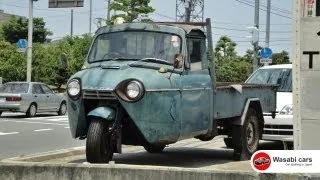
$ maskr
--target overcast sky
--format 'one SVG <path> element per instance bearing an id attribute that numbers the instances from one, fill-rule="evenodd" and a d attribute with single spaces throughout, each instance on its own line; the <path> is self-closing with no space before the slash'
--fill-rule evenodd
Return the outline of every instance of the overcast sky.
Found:
<path id="1" fill-rule="evenodd" d="M 204 14 L 205 18 L 211 18 L 213 27 L 214 40 L 214 44 L 221 35 L 227 35 L 237 43 L 237 51 L 240 56 L 249 48 L 252 48 L 248 38 L 245 38 L 251 34 L 246 27 L 253 26 L 254 18 L 254 9 L 252 6 L 255 0 L 205 0 Z M 292 29 L 292 0 L 272 0 L 272 5 L 271 26 L 270 47 L 275 53 L 286 49 L 291 55 Z M 43 17 L 49 30 L 53 32 L 52 38 L 56 39 L 66 35 L 70 34 L 70 9 L 48 9 L 48 0 L 38 0 L 34 5 L 34 15 L 37 17 Z M 176 0 L 151 0 L 151 6 L 156 9 L 155 13 L 150 17 L 154 20 L 165 21 L 171 21 L 175 19 L 176 13 Z M 79 35 L 89 32 L 89 0 L 85 0 L 85 6 L 82 8 L 74 8 L 74 34 Z M 28 16 L 28 0 L 0 0 L 0 9 L 2 9 L 7 13 Z M 106 18 L 106 10 L 107 4 L 106 0 L 92 0 L 93 4 L 92 19 L 92 33 L 97 29 L 95 22 L 95 18 Z M 266 17 L 265 8 L 267 0 L 260 0 L 261 5 L 260 16 L 260 45 L 265 46 L 265 31 Z"/>

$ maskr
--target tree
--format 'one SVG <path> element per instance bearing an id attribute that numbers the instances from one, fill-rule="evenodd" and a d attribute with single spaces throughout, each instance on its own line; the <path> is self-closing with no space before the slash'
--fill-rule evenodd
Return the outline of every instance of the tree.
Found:
<path id="1" fill-rule="evenodd" d="M 11 16 L 8 21 L 2 25 L 3 36 L 5 40 L 11 43 L 16 43 L 20 39 L 27 39 L 28 35 L 28 19 L 22 18 L 18 18 L 14 16 Z M 44 18 L 33 18 L 34 24 L 33 41 L 42 43 L 47 41 L 47 36 L 52 35 L 52 32 L 48 31 L 49 30 L 45 28 L 45 23 L 43 19 Z"/>
<path id="2" fill-rule="evenodd" d="M 250 49 L 247 49 L 246 53 L 242 58 L 242 60 L 250 63 L 253 63 L 254 55 L 254 51 Z"/>
<path id="3" fill-rule="evenodd" d="M 221 59 L 225 60 L 226 59 L 235 58 L 236 56 L 236 51 L 235 51 L 237 44 L 228 37 L 226 36 L 222 36 L 218 41 L 215 48 L 215 56 L 217 60 L 221 60 Z"/>
<path id="4" fill-rule="evenodd" d="M 120 11 L 122 13 L 112 16 L 111 18 L 111 22 L 110 22 L 108 22 L 108 24 L 112 24 L 113 21 L 118 17 L 122 17 L 127 22 L 131 22 L 135 20 L 141 15 L 143 16 L 153 12 L 156 10 L 149 6 L 150 0 L 115 0 L 111 3 L 110 8 L 110 10 Z M 145 18 L 144 17 L 143 21 L 150 21 L 149 19 Z"/>
<path id="5" fill-rule="evenodd" d="M 283 51 L 279 53 L 274 53 L 272 56 L 272 64 L 286 64 L 290 63 L 289 58 L 289 53 L 287 51 Z"/>

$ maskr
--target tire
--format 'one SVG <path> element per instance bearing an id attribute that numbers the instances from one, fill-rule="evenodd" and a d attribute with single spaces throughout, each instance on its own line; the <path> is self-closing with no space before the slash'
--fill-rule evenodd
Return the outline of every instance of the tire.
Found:
<path id="1" fill-rule="evenodd" d="M 66 102 L 62 102 L 59 108 L 58 114 L 59 116 L 64 115 L 65 115 L 67 111 L 67 107 Z"/>
<path id="2" fill-rule="evenodd" d="M 258 118 L 257 114 L 255 110 L 249 107 L 246 118 L 244 122 L 243 126 L 240 126 L 240 131 L 241 135 L 238 142 L 235 142 L 239 145 L 234 150 L 234 160 L 240 160 L 240 161 L 244 160 L 248 160 L 251 158 L 252 154 L 258 150 L 260 135 L 261 131 L 259 125 Z M 234 137 L 232 138 L 236 138 L 238 137 Z M 235 144 L 235 143 L 234 141 L 233 144 Z"/>
<path id="3" fill-rule="evenodd" d="M 37 105 L 35 103 L 31 103 L 28 110 L 27 109 L 26 116 L 29 117 L 34 117 L 36 115 L 37 111 Z"/>
<path id="4" fill-rule="evenodd" d="M 0 117 L 2 115 L 2 111 L 0 111 Z"/>
<path id="5" fill-rule="evenodd" d="M 227 148 L 233 148 L 232 142 L 232 138 L 228 137 L 229 138 L 224 138 L 224 142 Z"/>
<path id="6" fill-rule="evenodd" d="M 144 148 L 148 153 L 159 153 L 163 152 L 163 151 L 165 147 L 165 145 L 145 145 Z"/>
<path id="7" fill-rule="evenodd" d="M 86 154 L 87 162 L 92 163 L 107 163 L 112 159 L 113 155 L 113 149 L 110 142 L 110 138 L 107 134 L 108 125 L 102 121 L 93 119 L 95 120 L 92 120 L 88 130 L 86 144 Z"/>

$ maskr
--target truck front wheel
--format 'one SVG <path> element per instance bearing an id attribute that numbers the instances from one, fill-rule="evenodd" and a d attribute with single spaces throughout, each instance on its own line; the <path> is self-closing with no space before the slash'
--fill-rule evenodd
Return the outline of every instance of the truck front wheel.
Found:
<path id="1" fill-rule="evenodd" d="M 144 148 L 148 153 L 159 153 L 163 152 L 163 151 L 165 147 L 164 145 L 145 145 Z"/>
<path id="2" fill-rule="evenodd" d="M 113 150 L 111 144 L 111 139 L 107 132 L 108 130 L 108 125 L 104 122 L 100 120 L 92 120 L 88 130 L 87 136 L 86 147 L 86 154 L 87 162 L 92 163 L 107 163 L 112 159 L 113 155 Z"/>
<path id="3" fill-rule="evenodd" d="M 260 131 L 257 113 L 254 109 L 250 108 L 249 107 L 246 118 L 243 125 L 241 126 L 237 126 L 233 127 L 233 135 L 232 140 L 233 138 L 234 154 L 234 159 L 237 160 L 249 160 L 254 152 L 258 150 L 260 134 L 261 133 Z"/>

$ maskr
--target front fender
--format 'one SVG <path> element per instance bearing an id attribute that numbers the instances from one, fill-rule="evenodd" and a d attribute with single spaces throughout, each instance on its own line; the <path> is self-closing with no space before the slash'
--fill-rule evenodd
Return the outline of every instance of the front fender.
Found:
<path id="1" fill-rule="evenodd" d="M 113 109 L 109 107 L 99 107 L 93 110 L 88 113 L 88 117 L 91 118 L 96 117 L 101 118 L 108 121 L 112 121 L 115 120 L 116 115 L 116 111 Z"/>

